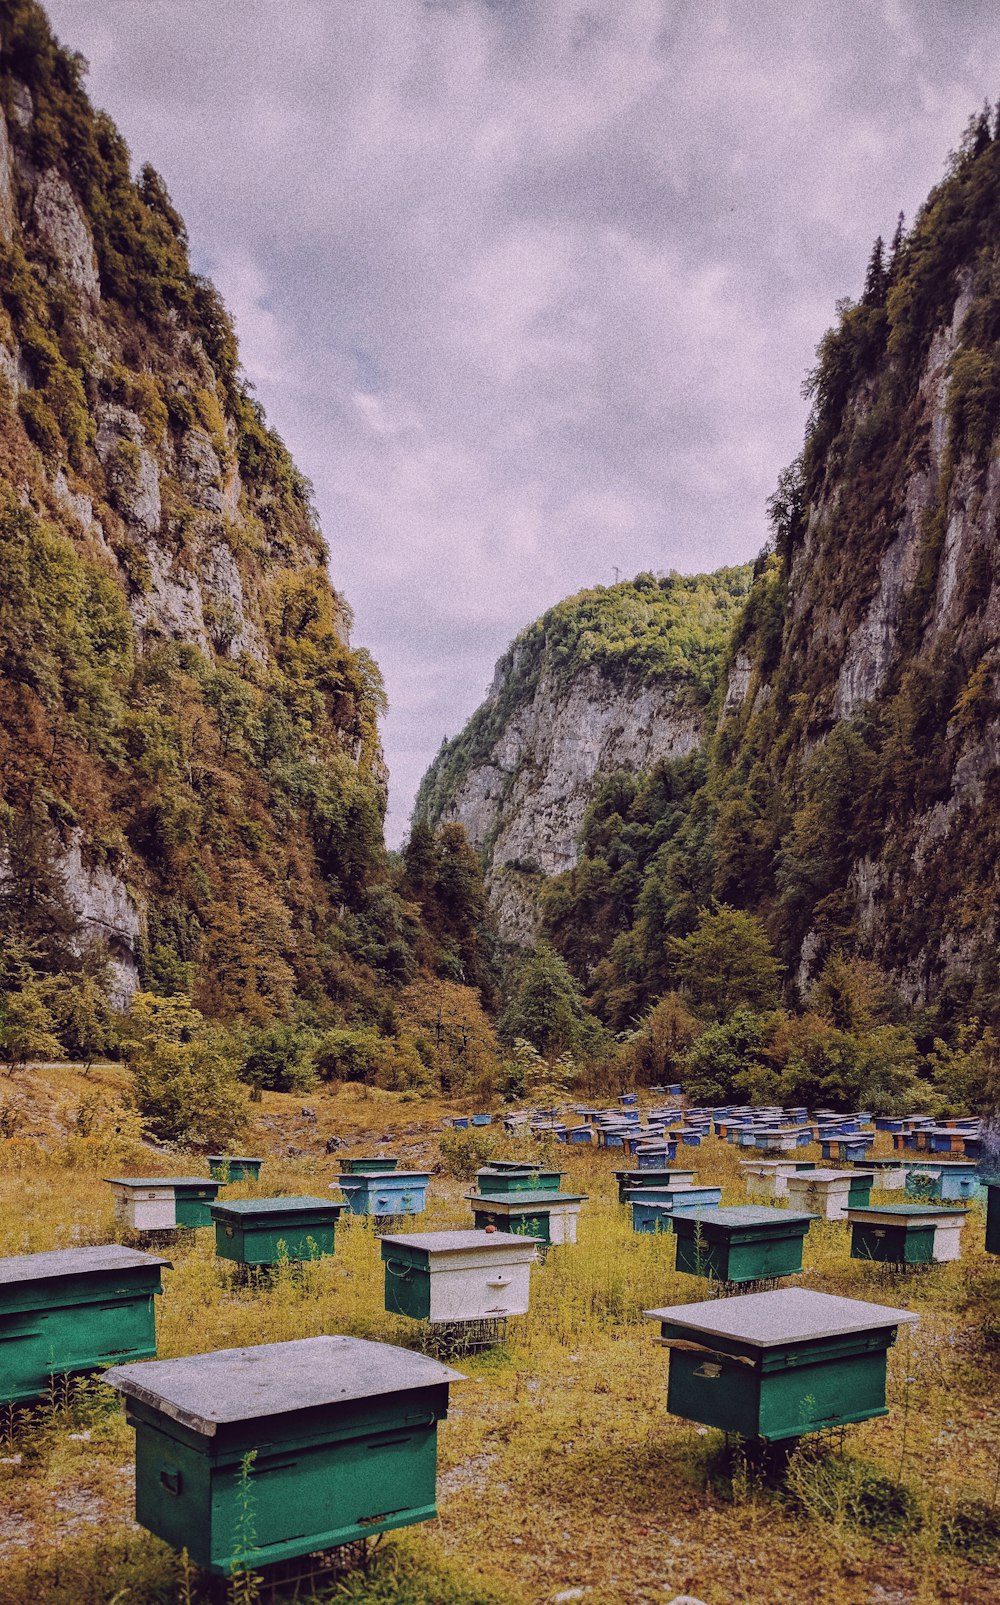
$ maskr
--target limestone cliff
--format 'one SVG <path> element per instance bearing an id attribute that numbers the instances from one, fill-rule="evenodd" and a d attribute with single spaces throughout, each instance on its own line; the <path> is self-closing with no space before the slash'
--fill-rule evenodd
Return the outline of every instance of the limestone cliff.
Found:
<path id="1" fill-rule="evenodd" d="M 745 593 L 749 571 L 736 569 L 706 577 L 640 576 L 635 582 L 583 593 L 552 610 L 520 636 L 497 665 L 489 697 L 460 736 L 444 746 L 421 786 L 416 813 L 432 822 L 459 821 L 487 864 L 490 896 L 506 941 L 530 942 L 537 922 L 539 894 L 545 878 L 569 869 L 576 861 L 578 836 L 598 779 L 621 769 L 644 773 L 660 759 L 686 756 L 701 745 L 718 660 L 737 606 Z"/>
<path id="2" fill-rule="evenodd" d="M 140 980 L 167 990 L 188 985 L 211 1013 L 281 1014 L 293 993 L 366 996 L 382 947 L 367 925 L 373 888 L 382 877 L 382 771 L 376 726 L 381 694 L 375 665 L 348 644 L 349 610 L 331 586 L 309 489 L 242 378 L 232 326 L 213 286 L 190 271 L 185 230 L 160 177 L 147 167 L 134 180 L 122 136 L 86 99 L 81 60 L 58 47 L 35 0 L 0 2 L 0 893 L 17 908 L 16 864 L 39 863 L 41 843 L 77 923 L 76 950 L 98 935 L 110 954 L 113 992 L 121 1002 Z"/>

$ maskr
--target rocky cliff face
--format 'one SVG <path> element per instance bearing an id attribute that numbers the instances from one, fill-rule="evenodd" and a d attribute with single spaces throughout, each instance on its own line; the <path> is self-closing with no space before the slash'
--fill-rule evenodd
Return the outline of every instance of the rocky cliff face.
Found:
<path id="1" fill-rule="evenodd" d="M 48 836 L 52 866 L 79 918 L 80 937 L 99 934 L 111 955 L 113 990 L 121 1002 L 137 984 L 187 985 L 232 914 L 252 950 L 256 974 L 242 1012 L 279 1006 L 293 985 L 337 991 L 367 984 L 352 955 L 370 886 L 380 877 L 382 774 L 376 724 L 381 692 L 371 660 L 348 646 L 348 610 L 331 586 L 308 488 L 241 378 L 233 329 L 212 286 L 189 271 L 184 227 L 159 176 L 147 168 L 133 181 L 127 149 L 116 130 L 86 99 L 80 61 L 59 48 L 34 0 L 3 0 L 0 20 L 0 865 L 14 863 L 1 838 L 29 818 Z M 204 1002 L 226 1012 L 206 976 Z"/>
<path id="2" fill-rule="evenodd" d="M 814 379 L 815 406 L 803 456 L 784 481 L 775 502 L 777 551 L 758 577 L 733 648 L 711 779 L 736 830 L 716 834 L 716 883 L 763 912 L 803 986 L 834 947 L 860 952 L 889 968 L 913 1003 L 991 1009 L 996 1001 L 997 865 L 1000 848 L 1000 522 L 1000 299 L 1000 147 L 982 123 L 889 261 L 874 257 L 865 294 L 825 339 Z M 744 872 L 748 853 L 758 872 L 751 883 Z"/>
<path id="3" fill-rule="evenodd" d="M 422 785 L 417 811 L 434 823 L 457 820 L 486 862 L 491 900 L 505 941 L 529 944 L 537 927 L 539 894 L 545 879 L 573 867 L 584 816 L 599 779 L 621 769 L 643 774 L 661 759 L 687 756 L 701 745 L 705 728 L 712 654 L 718 656 L 737 601 L 745 589 L 746 571 L 726 571 L 706 607 L 704 589 L 713 582 L 648 579 L 571 599 L 532 626 L 498 663 L 489 696 L 464 734 L 445 747 Z M 658 610 L 661 593 L 683 614 L 686 586 L 692 615 L 704 632 L 705 652 L 697 667 L 678 661 L 654 668 L 646 659 L 646 641 L 634 638 L 624 670 L 621 651 L 599 651 L 587 662 L 566 641 L 582 623 L 582 634 L 594 640 L 609 619 L 613 641 L 615 610 L 638 604 L 639 616 L 629 622 L 662 640 L 663 622 Z"/>

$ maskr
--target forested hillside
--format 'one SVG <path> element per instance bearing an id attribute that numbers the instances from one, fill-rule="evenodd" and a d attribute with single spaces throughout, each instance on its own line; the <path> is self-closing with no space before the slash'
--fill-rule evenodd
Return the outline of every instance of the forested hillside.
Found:
<path id="1" fill-rule="evenodd" d="M 350 609 L 332 586 L 310 491 L 242 376 L 232 324 L 212 284 L 191 271 L 184 226 L 159 175 L 147 166 L 133 179 L 128 149 L 110 120 L 91 106 L 84 88 L 85 63 L 58 47 L 35 0 L 0 3 L 0 935 L 0 1026 L 6 1054 L 83 1048 L 84 1026 L 137 992 L 182 996 L 204 1017 L 240 1024 L 376 1025 L 420 965 L 436 974 L 439 948 L 383 848 L 384 773 L 376 724 L 384 699 L 376 664 L 349 642 Z M 452 984 L 464 982 L 462 938 L 450 927 L 442 972 Z"/>

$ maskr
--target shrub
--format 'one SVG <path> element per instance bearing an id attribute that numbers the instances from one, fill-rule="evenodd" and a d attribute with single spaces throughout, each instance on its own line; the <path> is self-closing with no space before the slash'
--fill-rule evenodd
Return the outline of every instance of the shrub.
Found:
<path id="1" fill-rule="evenodd" d="M 238 1079 L 239 1053 L 231 1037 L 221 1029 L 209 1025 L 186 998 L 159 998 L 140 993 L 133 1003 L 125 1056 L 133 1077 L 132 1100 L 151 1134 L 161 1142 L 194 1146 L 223 1147 L 246 1131 L 249 1121 L 245 1093 Z"/>

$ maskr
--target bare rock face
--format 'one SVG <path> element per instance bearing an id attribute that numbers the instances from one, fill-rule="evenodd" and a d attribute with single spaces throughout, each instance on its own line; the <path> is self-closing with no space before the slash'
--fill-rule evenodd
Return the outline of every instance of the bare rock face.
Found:
<path id="1" fill-rule="evenodd" d="M 89 306 L 95 306 L 100 296 L 100 282 L 97 262 L 87 222 L 72 190 L 67 183 L 53 168 L 42 174 L 34 194 L 33 223 L 39 237 L 58 260 L 61 272 Z"/>
<path id="2" fill-rule="evenodd" d="M 82 835 L 75 833 L 58 863 L 69 900 L 75 910 L 82 929 L 82 940 L 95 939 L 105 944 L 109 953 L 112 978 L 110 997 L 115 1006 L 125 1008 L 140 984 L 137 954 L 142 931 L 142 918 L 138 900 L 121 878 L 107 865 L 86 863 L 82 849 Z"/>
<path id="3" fill-rule="evenodd" d="M 537 921 L 537 896 L 543 877 L 570 869 L 577 861 L 577 839 L 598 778 L 621 768 L 645 772 L 659 759 L 685 756 L 701 745 L 704 711 L 691 699 L 687 689 L 669 681 L 624 686 L 608 679 L 592 665 L 565 679 L 549 667 L 543 669 L 532 696 L 513 711 L 487 756 L 471 768 L 442 813 L 442 820 L 461 822 L 472 844 L 485 856 L 491 898 L 504 940 L 521 945 L 532 942 Z M 495 680 L 490 698 L 502 696 L 504 682 Z"/>
<path id="4" fill-rule="evenodd" d="M 5 120 L 0 116 L 0 239 L 9 240 L 13 233 L 17 218 L 17 210 L 14 192 L 14 160 Z"/>

